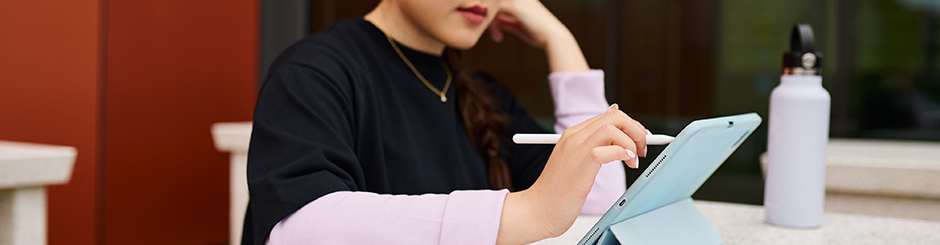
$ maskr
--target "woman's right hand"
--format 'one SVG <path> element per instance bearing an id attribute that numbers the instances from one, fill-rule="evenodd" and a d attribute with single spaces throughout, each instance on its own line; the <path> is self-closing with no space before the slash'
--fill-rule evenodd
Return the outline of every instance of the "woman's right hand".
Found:
<path id="1" fill-rule="evenodd" d="M 500 244 L 516 244 L 532 242 L 561 235 L 571 226 L 579 214 L 596 176 L 602 164 L 617 160 L 624 160 L 630 167 L 635 168 L 637 153 L 644 154 L 646 145 L 645 138 L 647 132 L 644 126 L 624 113 L 614 104 L 605 113 L 587 120 L 564 131 L 540 176 L 532 186 L 526 190 L 507 194 L 504 204 L 497 241 Z"/>

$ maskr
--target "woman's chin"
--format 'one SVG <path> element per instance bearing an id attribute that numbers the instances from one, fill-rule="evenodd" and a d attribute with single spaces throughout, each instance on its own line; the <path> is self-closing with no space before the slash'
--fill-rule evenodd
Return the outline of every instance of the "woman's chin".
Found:
<path id="1" fill-rule="evenodd" d="M 451 40 L 451 41 L 447 43 L 447 46 L 457 49 L 462 50 L 466 50 L 472 48 L 477 44 L 479 40 L 481 35 L 477 35 L 469 36 L 471 35 L 467 35 L 463 37 L 455 40 Z"/>
<path id="2" fill-rule="evenodd" d="M 452 48 L 460 50 L 467 50 L 472 48 L 475 46 L 476 42 L 472 42 L 474 43 L 465 43 L 449 45 Z"/>

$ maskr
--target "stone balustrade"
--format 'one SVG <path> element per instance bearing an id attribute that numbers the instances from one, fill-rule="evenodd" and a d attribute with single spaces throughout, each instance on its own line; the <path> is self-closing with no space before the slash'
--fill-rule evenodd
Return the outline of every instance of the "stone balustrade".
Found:
<path id="1" fill-rule="evenodd" d="M 249 197 L 248 195 L 247 176 L 247 157 L 252 126 L 251 122 L 233 122 L 231 123 L 217 123 L 212 126 L 211 130 L 215 144 L 217 150 L 230 153 L 230 243 L 235 244 L 240 243 L 245 213 Z"/>
<path id="2" fill-rule="evenodd" d="M 940 143 L 934 142 L 862 139 L 831 139 L 827 148 L 826 193 L 825 212 L 837 212 L 936 221 L 940 221 Z M 762 167 L 766 165 L 766 153 L 761 158 Z"/>
<path id="3" fill-rule="evenodd" d="M 37 144 L 7 141 L 0 141 L 0 244 L 22 245 L 29 244 L 47 244 L 47 210 L 46 185 L 67 183 L 71 176 L 77 151 L 72 147 Z"/>

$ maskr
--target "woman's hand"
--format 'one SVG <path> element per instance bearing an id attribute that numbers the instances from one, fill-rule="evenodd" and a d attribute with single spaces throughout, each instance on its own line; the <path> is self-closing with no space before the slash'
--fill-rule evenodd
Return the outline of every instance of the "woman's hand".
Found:
<path id="1" fill-rule="evenodd" d="M 499 9 L 496 18 L 492 23 L 489 28 L 491 36 L 495 42 L 500 42 L 503 38 L 503 30 L 514 34 L 529 44 L 539 48 L 545 48 L 546 44 L 555 36 L 561 36 L 570 35 L 569 30 L 542 4 L 537 0 L 502 0 L 498 2 Z"/>
<path id="2" fill-rule="evenodd" d="M 498 5 L 499 11 L 496 18 L 492 23 L 489 29 L 493 41 L 500 42 L 503 38 L 503 31 L 510 32 L 531 45 L 545 50 L 548 57 L 550 70 L 554 72 L 566 71 L 571 72 L 582 72 L 590 69 L 574 37 L 566 27 L 538 0 L 501 0 Z"/>
<path id="3" fill-rule="evenodd" d="M 537 181 L 527 190 L 508 194 L 504 203 L 497 243 L 510 244 L 531 242 L 563 234 L 573 223 L 577 217 L 593 184 L 595 178 L 602 164 L 616 160 L 624 160 L 635 169 L 637 153 L 644 154 L 646 144 L 645 140 L 646 130 L 641 124 L 620 111 L 616 103 L 603 114 L 587 120 L 564 131 Z"/>

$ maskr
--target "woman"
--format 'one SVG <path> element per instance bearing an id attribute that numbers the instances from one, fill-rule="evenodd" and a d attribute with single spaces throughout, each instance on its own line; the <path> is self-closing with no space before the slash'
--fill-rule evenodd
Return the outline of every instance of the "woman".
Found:
<path id="1" fill-rule="evenodd" d="M 590 70 L 572 34 L 538 0 L 385 0 L 363 18 L 341 22 L 292 46 L 274 62 L 257 103 L 249 155 L 248 179 L 251 199 L 246 219 L 243 244 L 291 244 L 302 243 L 333 244 L 440 244 L 526 243 L 563 234 L 580 213 L 603 213 L 624 191 L 623 165 L 603 163 L 622 160 L 635 169 L 637 153 L 645 157 L 645 127 L 603 100 L 603 71 Z M 558 120 L 556 131 L 564 133 L 556 146 L 515 145 L 508 139 L 516 132 L 543 132 L 506 89 L 484 74 L 468 72 L 460 62 L 458 49 L 470 49 L 488 28 L 494 40 L 501 40 L 503 31 L 513 33 L 532 45 L 544 49 L 548 57 Z"/>

